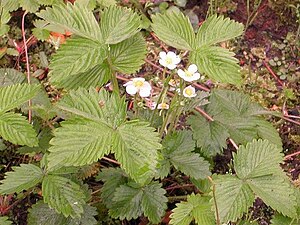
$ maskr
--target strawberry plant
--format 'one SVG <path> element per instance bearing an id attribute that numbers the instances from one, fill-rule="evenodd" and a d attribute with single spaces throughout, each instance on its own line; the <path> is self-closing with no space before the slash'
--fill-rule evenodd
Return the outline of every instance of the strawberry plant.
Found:
<path id="1" fill-rule="evenodd" d="M 19 194 L 25 190 L 40 193 L 40 200 L 29 209 L 28 224 L 95 224 L 103 222 L 97 215 L 97 205 L 93 205 L 94 195 L 84 177 L 92 177 L 101 187 L 97 186 L 98 197 L 106 208 L 110 218 L 129 221 L 144 217 L 152 224 L 159 224 L 171 209 L 170 224 L 183 225 L 194 223 L 201 225 L 238 223 L 245 224 L 249 209 L 257 197 L 277 213 L 272 224 L 297 224 L 299 220 L 299 190 L 293 186 L 279 165 L 283 162 L 282 143 L 277 131 L 264 116 L 272 114 L 241 92 L 219 88 L 209 90 L 199 83 L 208 78 L 217 83 L 240 85 L 243 81 L 238 61 L 230 50 L 220 47 L 219 43 L 233 39 L 243 34 L 243 25 L 222 16 L 212 15 L 195 32 L 188 18 L 182 12 L 170 12 L 152 15 L 150 29 L 161 41 L 175 50 L 166 52 L 162 50 L 159 55 L 160 71 L 144 77 L 138 75 L 148 55 L 145 33 L 150 31 L 143 29 L 142 16 L 134 10 L 101 1 L 77 1 L 73 4 L 60 1 L 16 1 L 2 0 L 1 4 L 2 16 L 1 33 L 6 33 L 8 29 L 6 23 L 10 12 L 20 7 L 38 17 L 32 32 L 39 40 L 46 40 L 52 32 L 64 34 L 68 32 L 72 34 L 65 43 L 60 45 L 50 61 L 48 78 L 50 83 L 61 95 L 56 100 L 49 99 L 42 83 L 34 79 L 27 69 L 27 81 L 13 69 L 0 69 L 0 136 L 24 151 L 41 153 L 42 159 L 13 167 L 0 182 L 0 194 Z M 213 157 L 223 152 L 229 142 L 236 147 L 233 155 L 231 171 L 227 174 L 217 174 L 212 171 Z M 167 192 L 166 183 L 169 179 L 182 180 L 195 187 L 193 191 L 186 192 L 184 196 L 172 196 Z M 114 163 L 99 169 L 92 166 L 103 160 Z M 0 217 L 1 224 L 10 224 L 6 217 Z M 176 205 L 168 204 L 175 197 Z M 82 176 L 84 170 L 88 175 Z"/>

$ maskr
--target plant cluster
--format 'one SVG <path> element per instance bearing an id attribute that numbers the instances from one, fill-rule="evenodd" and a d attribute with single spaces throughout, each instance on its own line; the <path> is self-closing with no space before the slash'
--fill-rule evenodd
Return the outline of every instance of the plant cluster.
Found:
<path id="1" fill-rule="evenodd" d="M 239 85 L 243 82 L 238 63 L 233 52 L 218 45 L 243 34 L 243 25 L 222 16 L 212 15 L 195 32 L 188 18 L 180 12 L 167 12 L 163 14 L 156 14 L 151 17 L 151 31 L 163 42 L 172 47 L 174 51 L 160 51 L 158 60 L 161 70 L 151 77 L 138 76 L 137 73 L 141 68 L 147 55 L 147 49 L 141 16 L 133 10 L 113 4 L 109 5 L 106 0 L 90 1 L 78 0 L 73 4 L 57 0 L 47 1 L 20 1 L 1 0 L 1 7 L 5 20 L 1 20 L 2 34 L 6 32 L 9 12 L 21 7 L 39 17 L 32 32 L 39 40 L 46 40 L 55 33 L 60 33 L 59 40 L 68 36 L 65 44 L 56 44 L 57 50 L 50 61 L 48 78 L 51 85 L 59 89 L 62 97 L 55 101 L 51 101 L 40 82 L 23 74 L 13 69 L 0 69 L 0 137 L 20 147 L 20 151 L 41 153 L 41 160 L 13 167 L 1 182 L 0 191 L 2 195 L 34 191 L 39 191 L 41 198 L 30 210 L 27 224 L 100 224 L 101 218 L 97 217 L 97 209 L 91 202 L 94 196 L 82 177 L 93 176 L 97 183 L 102 184 L 100 198 L 112 219 L 133 220 L 142 217 L 147 218 L 150 224 L 160 224 L 172 199 L 183 197 L 169 195 L 165 186 L 169 179 L 183 179 L 195 187 L 194 192 L 190 192 L 171 209 L 170 224 L 187 225 L 193 222 L 200 225 L 227 224 L 231 222 L 247 225 L 248 211 L 257 197 L 276 212 L 272 224 L 299 224 L 300 191 L 292 185 L 280 166 L 283 161 L 282 144 L 277 131 L 264 117 L 268 112 L 242 92 L 220 89 L 209 90 L 199 83 L 208 78 L 216 82 Z M 228 141 L 237 148 L 233 156 L 231 172 L 226 174 L 212 174 L 213 158 L 227 147 Z M 94 171 L 96 163 L 105 158 L 115 165 Z M 0 217 L 0 224 L 10 224 L 6 217 Z M 94 14 L 97 4 L 103 7 Z M 41 4 L 47 6 L 38 11 Z M 184 125 L 179 126 L 181 120 L 185 120 Z M 183 59 L 188 53 L 188 60 Z"/>

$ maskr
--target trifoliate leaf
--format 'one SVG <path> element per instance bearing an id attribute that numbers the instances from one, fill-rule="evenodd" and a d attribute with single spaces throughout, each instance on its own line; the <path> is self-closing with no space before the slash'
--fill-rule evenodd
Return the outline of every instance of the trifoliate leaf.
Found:
<path id="1" fill-rule="evenodd" d="M 0 219 L 0 224 L 3 225 L 12 225 L 12 223 L 13 222 L 9 221 L 9 218 L 5 216 L 1 216 Z"/>
<path id="2" fill-rule="evenodd" d="M 188 118 L 188 124 L 190 124 L 193 131 L 193 137 L 196 141 L 196 144 L 206 156 L 213 156 L 217 154 L 218 153 L 222 152 L 223 148 L 226 148 L 227 144 L 226 141 L 229 136 L 229 134 L 226 129 L 222 124 L 217 121 L 209 121 L 201 115 L 199 114 L 195 114 L 197 115 L 193 115 Z"/>
<path id="3" fill-rule="evenodd" d="M 100 172 L 96 178 L 97 180 L 101 180 L 105 182 L 101 190 L 101 197 L 107 208 L 111 208 L 113 203 L 112 201 L 115 192 L 118 187 L 127 183 L 128 181 L 128 177 L 122 169 L 118 168 L 107 168 L 109 169 L 104 169 Z"/>
<path id="4" fill-rule="evenodd" d="M 17 85 L 13 85 L 2 87 L 0 87 L 0 112 L 5 112 L 20 106 L 21 104 L 30 99 L 37 93 L 39 89 L 39 85 L 19 84 L 15 84 Z"/>
<path id="5" fill-rule="evenodd" d="M 235 54 L 226 49 L 220 47 L 210 46 L 204 46 L 191 52 L 189 61 L 197 65 L 199 72 L 206 75 L 210 78 L 216 81 L 226 83 L 234 84 L 236 85 L 241 84 L 242 79 L 240 71 L 240 67 L 237 59 L 233 57 Z"/>
<path id="6" fill-rule="evenodd" d="M 215 15 L 208 17 L 207 20 L 202 23 L 197 33 L 196 42 L 196 44 L 198 48 L 202 46 L 207 45 L 205 46 L 216 44 L 220 42 L 226 41 L 241 35 L 243 32 L 244 27 L 242 23 L 239 23 L 229 19 L 230 18 L 224 18 L 224 16 L 220 16 Z"/>
<path id="7" fill-rule="evenodd" d="M 110 6 L 103 11 L 100 23 L 100 26 L 102 34 L 102 41 L 106 44 L 116 44 L 126 39 L 127 39 L 135 34 L 140 30 L 140 26 L 141 22 L 140 17 L 130 9 L 127 9 L 123 7 Z"/>
<path id="8" fill-rule="evenodd" d="M 217 176 L 214 181 L 215 185 L 216 192 L 215 190 L 216 201 L 217 207 L 218 205 L 219 214 L 221 222 L 226 223 L 229 221 L 235 221 L 239 218 L 241 218 L 243 214 L 247 212 L 248 208 L 254 203 L 255 197 L 248 184 L 244 182 L 238 178 L 230 175 L 223 175 L 221 176 Z"/>
<path id="9" fill-rule="evenodd" d="M 76 91 L 71 91 L 69 96 L 66 96 L 57 106 L 65 111 L 72 113 L 75 117 L 63 122 L 61 127 L 54 132 L 54 137 L 51 141 L 52 147 L 48 150 L 50 151 L 49 160 L 49 167 L 52 169 L 58 165 L 75 166 L 82 166 L 96 161 L 104 155 L 113 152 L 116 158 L 121 164 L 122 168 L 136 181 L 142 183 L 153 176 L 157 162 L 157 151 L 161 146 L 159 142 L 158 134 L 153 131 L 156 129 L 149 127 L 149 123 L 136 121 L 126 121 L 126 106 L 125 99 L 114 94 L 110 95 L 104 89 L 98 93 L 92 89 L 88 90 L 80 89 Z"/>
<path id="10" fill-rule="evenodd" d="M 180 13 L 174 12 L 168 12 L 164 14 L 160 14 L 152 16 L 152 22 L 153 20 L 152 28 L 156 35 L 163 41 L 167 44 L 173 47 L 178 49 L 189 50 L 193 50 L 195 46 L 195 34 L 192 26 L 188 18 L 183 13 L 179 12 Z"/>
<path id="11" fill-rule="evenodd" d="M 259 105 L 252 103 L 249 96 L 235 91 L 223 90 L 213 90 L 208 101 L 211 102 L 204 107 L 204 109 L 215 121 L 208 121 L 199 115 L 191 116 L 188 118 L 188 122 L 191 126 L 193 131 L 193 137 L 196 141 L 198 147 L 200 147 L 205 154 L 214 155 L 226 147 L 226 139 L 229 137 L 233 139 L 237 144 L 245 144 L 253 139 L 264 138 L 281 147 L 281 140 L 277 131 L 272 125 L 259 115 L 266 114 L 266 111 L 262 109 Z"/>
<path id="12" fill-rule="evenodd" d="M 217 205 L 219 209 L 219 214 L 222 222 L 235 221 L 245 213 L 254 201 L 254 195 L 262 199 L 266 204 L 284 215 L 291 217 L 296 218 L 297 214 L 296 209 L 296 199 L 294 191 L 291 187 L 291 185 L 280 167 L 279 163 L 283 160 L 278 146 L 272 144 L 267 140 L 255 140 L 245 146 L 241 146 L 234 157 L 234 168 L 237 176 L 225 175 L 221 176 L 217 176 L 215 180 L 216 196 Z"/>
<path id="13" fill-rule="evenodd" d="M 128 74 L 137 72 L 140 68 L 143 63 L 144 63 L 144 59 L 146 54 L 146 44 L 144 39 L 140 33 L 137 34 L 115 45 L 110 46 L 110 50 L 112 65 L 114 68 L 114 70 L 120 71 L 120 72 Z"/>
<path id="14" fill-rule="evenodd" d="M 65 5 L 64 4 L 60 5 L 55 5 L 51 7 L 47 7 L 46 10 L 42 10 L 39 14 L 38 12 L 37 15 L 42 18 L 46 21 L 50 23 L 50 25 L 55 26 L 61 29 L 63 29 L 81 37 L 92 40 L 92 41 L 96 42 L 101 40 L 101 34 L 99 26 L 94 16 L 92 11 L 81 5 L 77 4 L 73 5 L 69 3 Z M 74 50 L 75 48 L 71 48 Z M 87 62 L 89 61 L 84 61 Z"/>
<path id="15" fill-rule="evenodd" d="M 176 132 L 171 135 L 166 137 L 163 142 L 164 147 L 162 151 L 163 159 L 161 165 L 164 170 L 169 172 L 171 164 L 177 169 L 190 176 L 197 179 L 204 178 L 210 175 L 209 167 L 209 163 L 204 160 L 199 154 L 192 152 L 195 148 L 195 144 L 192 138 L 192 132 L 188 131 L 179 131 L 181 132 Z M 165 173 L 160 175 L 166 175 Z"/>
<path id="16" fill-rule="evenodd" d="M 60 225 L 78 225 L 82 224 L 87 225 L 96 225 L 97 223 L 96 218 L 95 220 L 94 216 L 97 215 L 96 208 L 86 205 L 84 205 L 84 212 L 81 218 L 67 218 L 61 214 L 59 214 L 53 209 L 49 208 L 49 206 L 41 201 L 37 202 L 39 203 L 34 204 L 32 208 L 30 210 L 28 217 L 28 224 L 33 225 L 47 225 L 51 224 Z"/>
<path id="17" fill-rule="evenodd" d="M 209 201 L 210 197 L 202 197 L 201 195 L 197 194 L 198 195 L 192 194 L 187 197 L 187 202 L 181 202 L 176 204 L 176 208 L 172 210 L 174 212 L 170 215 L 171 219 L 170 224 L 175 225 L 189 225 L 194 220 L 196 224 L 201 225 L 215 225 L 215 221 L 214 214 L 211 210 L 211 204 Z"/>
<path id="18" fill-rule="evenodd" d="M 85 200 L 85 194 L 81 187 L 70 179 L 64 177 L 52 175 L 47 175 L 44 179 L 42 185 L 42 192 L 45 203 L 48 203 L 50 207 L 55 209 L 58 213 L 62 213 L 66 217 L 70 216 L 73 218 L 80 218 L 84 211 L 83 207 L 85 203 L 84 198 Z"/>
<path id="19" fill-rule="evenodd" d="M 137 187 L 137 188 L 126 185 L 122 185 L 116 189 L 113 200 L 112 206 L 109 211 L 110 215 L 114 218 L 125 219 L 134 219 L 140 216 L 144 213 L 152 223 L 159 223 L 161 218 L 164 214 L 167 207 L 167 199 L 164 195 L 166 194 L 165 190 L 161 188 L 161 184 L 154 182 L 149 184 L 144 187 Z"/>
<path id="20" fill-rule="evenodd" d="M 68 86 L 75 86 L 73 85 L 68 85 L 68 82 L 74 79 L 78 82 L 77 75 L 78 74 L 85 73 L 89 71 L 95 67 L 95 66 L 100 65 L 107 56 L 107 50 L 105 46 L 94 41 L 88 39 L 82 38 L 71 38 L 60 48 L 54 56 L 50 64 L 49 68 L 52 70 L 50 74 L 50 80 L 55 84 L 61 87 L 65 84 Z M 77 87 L 81 85 L 78 83 Z"/>
<path id="21" fill-rule="evenodd" d="M 37 146 L 38 144 L 37 134 L 26 118 L 20 114 L 12 113 L 13 112 L 9 112 L 2 114 L 0 112 L 0 136 L 4 139 L 9 141 L 14 144 L 25 145 L 29 146 L 30 147 Z"/>
<path id="22" fill-rule="evenodd" d="M 13 167 L 14 172 L 13 170 L 12 172 L 7 172 L 4 180 L 1 180 L 0 191 L 1 194 L 6 194 L 19 193 L 23 191 L 23 190 L 27 190 L 33 187 L 43 180 L 43 175 L 44 175 L 42 170 L 38 167 L 32 164 L 22 164 L 18 167 Z"/>

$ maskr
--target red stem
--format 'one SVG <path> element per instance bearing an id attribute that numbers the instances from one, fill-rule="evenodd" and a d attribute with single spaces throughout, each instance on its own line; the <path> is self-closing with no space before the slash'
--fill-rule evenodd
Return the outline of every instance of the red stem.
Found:
<path id="1" fill-rule="evenodd" d="M 284 87 L 284 84 L 273 71 L 265 60 L 263 62 L 264 65 L 273 77 L 280 85 L 280 86 Z"/>
<path id="2" fill-rule="evenodd" d="M 29 62 L 28 51 L 26 39 L 25 35 L 25 17 L 27 13 L 27 11 L 25 11 L 22 17 L 22 32 L 23 42 L 25 53 L 26 62 L 27 76 L 27 80 L 28 84 L 31 84 L 30 75 L 30 67 Z M 32 102 L 30 99 L 28 102 L 29 109 L 28 112 L 28 117 L 29 123 L 31 123 L 32 117 L 32 112 L 31 110 Z"/>

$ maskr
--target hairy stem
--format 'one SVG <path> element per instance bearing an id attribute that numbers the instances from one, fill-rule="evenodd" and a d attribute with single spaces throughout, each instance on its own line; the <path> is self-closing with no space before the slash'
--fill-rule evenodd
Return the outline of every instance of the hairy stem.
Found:
<path id="1" fill-rule="evenodd" d="M 213 198 L 215 207 L 216 215 L 216 223 L 217 225 L 221 225 L 220 221 L 219 212 L 217 204 L 215 192 L 216 192 L 215 185 L 215 184 L 210 176 L 207 177 L 208 179 L 211 183 L 213 188 L 212 192 L 213 194 Z"/>

